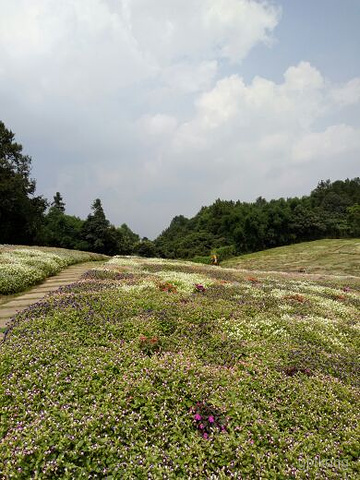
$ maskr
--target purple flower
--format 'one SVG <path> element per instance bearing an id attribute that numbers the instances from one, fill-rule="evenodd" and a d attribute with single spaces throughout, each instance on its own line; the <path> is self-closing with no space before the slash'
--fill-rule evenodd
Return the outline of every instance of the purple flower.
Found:
<path id="1" fill-rule="evenodd" d="M 195 414 L 194 418 L 196 421 L 200 421 L 202 417 L 201 416 L 201 415 L 197 413 L 198 414 Z"/>
<path id="2" fill-rule="evenodd" d="M 199 284 L 195 284 L 195 287 L 197 291 L 201 292 L 205 292 L 205 287 L 203 285 Z"/>
<path id="3" fill-rule="evenodd" d="M 213 416 L 209 416 L 208 419 L 208 420 L 210 423 L 214 423 L 214 417 Z"/>
<path id="4" fill-rule="evenodd" d="M 204 433 L 203 436 L 203 438 L 207 439 L 208 438 L 208 434 L 206 433 Z"/>

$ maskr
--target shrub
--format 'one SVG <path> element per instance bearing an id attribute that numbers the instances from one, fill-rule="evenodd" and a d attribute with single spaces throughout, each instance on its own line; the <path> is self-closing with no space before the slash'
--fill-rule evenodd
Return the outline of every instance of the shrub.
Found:
<path id="1" fill-rule="evenodd" d="M 208 256 L 195 256 L 192 260 L 192 262 L 204 264 L 211 264 L 211 257 L 210 255 Z"/>
<path id="2" fill-rule="evenodd" d="M 216 248 L 216 251 L 215 249 L 214 254 L 216 254 L 218 258 L 219 262 L 226 260 L 236 255 L 236 249 L 234 245 L 229 245 L 231 246 L 227 246 Z"/>

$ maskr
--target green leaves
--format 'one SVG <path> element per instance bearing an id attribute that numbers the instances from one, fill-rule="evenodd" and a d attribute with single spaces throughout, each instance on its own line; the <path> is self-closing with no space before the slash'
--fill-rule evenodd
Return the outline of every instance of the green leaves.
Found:
<path id="1" fill-rule="evenodd" d="M 0 350 L 0 462 L 5 477 L 28 478 L 233 478 L 302 478 L 319 476 L 331 478 L 356 477 L 356 434 L 354 427 L 358 421 L 358 373 L 353 363 L 359 348 L 358 311 L 358 281 L 352 284 L 351 290 L 321 282 L 310 282 L 258 273 L 256 282 L 249 281 L 249 273 L 177 262 L 132 258 L 115 258 L 103 269 L 52 295 L 32 309 L 16 317 L 16 322 Z M 191 290 L 168 292 L 159 288 L 159 282 L 169 281 L 167 273 L 182 286 L 192 285 Z M 208 285 L 204 293 L 193 293 L 193 277 L 205 279 Z M 334 459 L 333 465 L 313 460 Z M 305 368 L 311 368 L 311 376 L 306 375 Z"/>
<path id="2" fill-rule="evenodd" d="M 31 157 L 22 154 L 22 146 L 15 142 L 15 135 L 5 127 L 4 123 L 0 120 L 0 222 L 1 226 L 0 233 L 0 243 L 27 243 L 33 241 L 37 231 L 42 221 L 42 215 L 46 207 L 46 201 L 41 197 L 33 197 L 35 190 L 35 181 L 30 178 L 31 164 Z"/>

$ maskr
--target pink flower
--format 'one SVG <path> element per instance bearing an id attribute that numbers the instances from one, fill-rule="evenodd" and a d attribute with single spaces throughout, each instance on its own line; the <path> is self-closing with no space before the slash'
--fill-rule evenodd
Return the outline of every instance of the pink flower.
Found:
<path id="1" fill-rule="evenodd" d="M 204 433 L 203 436 L 203 438 L 207 439 L 208 438 L 208 434 L 206 433 Z"/>
<path id="2" fill-rule="evenodd" d="M 200 429 L 204 429 L 205 428 L 203 424 L 200 424 L 199 427 Z"/>
<path id="3" fill-rule="evenodd" d="M 214 417 L 213 416 L 209 416 L 208 419 L 208 420 L 210 423 L 214 423 Z"/>
<path id="4" fill-rule="evenodd" d="M 197 413 L 198 414 L 195 414 L 194 418 L 196 421 L 200 421 L 202 417 L 201 416 L 201 415 Z"/>

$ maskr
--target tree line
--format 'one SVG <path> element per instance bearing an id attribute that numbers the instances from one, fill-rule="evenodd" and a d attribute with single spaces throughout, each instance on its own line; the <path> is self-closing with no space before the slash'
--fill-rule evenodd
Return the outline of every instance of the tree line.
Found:
<path id="1" fill-rule="evenodd" d="M 85 220 L 65 213 L 65 203 L 60 193 L 56 191 L 52 203 L 41 196 L 35 196 L 36 182 L 30 177 L 31 167 L 31 157 L 24 155 L 22 146 L 15 141 L 15 135 L 0 120 L 0 243 L 7 244 L 19 244 L 52 246 L 103 253 L 111 255 L 141 253 L 147 246 L 147 239 L 140 240 L 139 235 L 135 234 L 125 223 L 118 227 L 111 225 L 104 212 L 100 199 L 95 199 L 91 207 L 91 212 Z"/>
<path id="2" fill-rule="evenodd" d="M 267 201 L 261 196 L 253 203 L 217 200 L 210 206 L 203 207 L 193 218 L 188 219 L 181 215 L 174 218 L 169 227 L 154 241 L 159 253 L 163 257 L 192 259 L 196 257 L 207 256 L 212 252 L 217 253 L 222 258 L 305 241 L 309 241 L 325 238 L 339 238 L 360 237 L 360 177 L 343 181 L 320 181 L 315 189 L 307 196 Z"/>
<path id="3" fill-rule="evenodd" d="M 328 180 L 319 182 L 316 188 L 307 196 L 267 201 L 260 196 L 255 202 L 226 201 L 218 199 L 210 206 L 202 207 L 194 217 L 189 219 L 181 215 L 175 217 L 168 228 L 153 241 L 140 237 L 125 224 L 115 228 L 106 217 L 100 199 L 95 199 L 91 207 L 91 212 L 85 220 L 66 214 L 64 201 L 60 193 L 56 192 L 51 203 L 41 196 L 35 196 L 36 182 L 30 177 L 31 157 L 23 154 L 21 145 L 16 143 L 14 134 L 0 120 L 0 243 L 15 244 L 33 244 L 91 251 L 108 254 L 133 254 L 171 258 L 195 259 L 205 262 L 211 253 L 216 253 L 221 259 L 231 256 L 299 242 L 328 238 L 360 237 L 360 177 L 332 182 Z"/>

